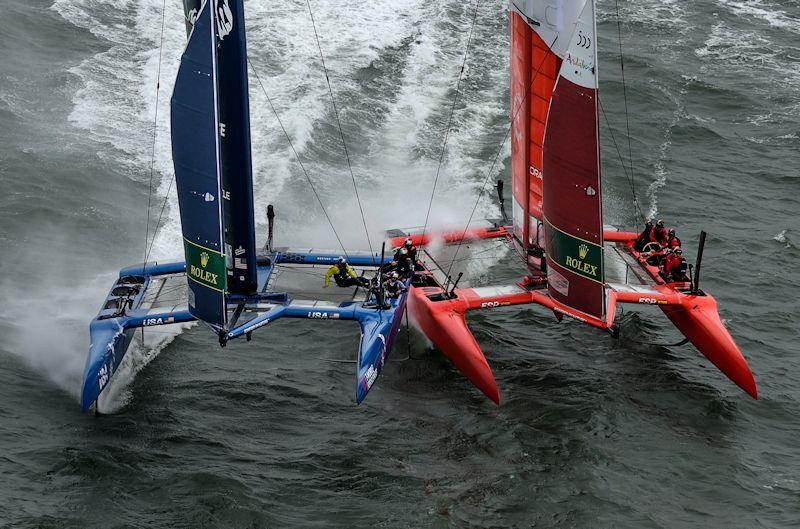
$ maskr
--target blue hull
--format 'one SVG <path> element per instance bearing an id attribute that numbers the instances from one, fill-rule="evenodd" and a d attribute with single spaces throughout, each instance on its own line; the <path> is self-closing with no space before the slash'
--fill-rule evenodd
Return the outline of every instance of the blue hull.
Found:
<path id="1" fill-rule="evenodd" d="M 226 331 L 219 329 L 221 343 L 243 336 L 248 337 L 256 330 L 280 318 L 315 319 L 358 321 L 362 332 L 358 363 L 356 401 L 360 403 L 365 397 L 384 365 L 400 326 L 408 294 L 406 289 L 398 299 L 390 300 L 390 308 L 379 310 L 373 304 L 349 300 L 337 304 L 323 301 L 294 301 L 286 292 L 268 292 L 267 288 L 276 265 L 324 265 L 336 263 L 338 254 L 310 252 L 276 252 L 262 259 L 258 267 L 259 293 L 252 296 L 228 296 L 229 310 L 241 303 L 256 312 L 255 316 Z M 161 264 L 152 263 L 122 269 L 102 308 L 90 326 L 91 343 L 85 367 L 81 397 L 81 407 L 84 412 L 90 409 L 118 369 L 138 328 L 196 321 L 186 306 L 172 304 L 162 307 L 154 301 L 158 295 L 149 292 L 165 289 L 164 285 L 186 285 L 185 262 Z M 379 268 L 381 259 L 367 255 L 351 255 L 350 263 L 356 266 Z"/>
<path id="2" fill-rule="evenodd" d="M 366 397 L 382 370 L 395 342 L 402 320 L 408 296 L 408 288 L 399 297 L 390 301 L 391 308 L 379 311 L 373 310 L 359 319 L 362 334 L 359 354 L 356 387 L 356 401 L 359 405 Z"/>

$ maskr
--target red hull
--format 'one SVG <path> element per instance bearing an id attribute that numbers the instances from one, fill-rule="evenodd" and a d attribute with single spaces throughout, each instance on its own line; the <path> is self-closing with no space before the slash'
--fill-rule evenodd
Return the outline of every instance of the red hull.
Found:
<path id="1" fill-rule="evenodd" d="M 456 289 L 451 299 L 444 295 L 445 291 L 427 270 L 420 271 L 410 291 L 408 309 L 412 317 L 431 342 L 479 389 L 498 405 L 501 398 L 496 381 L 482 350 L 467 326 L 465 317 L 466 311 L 522 304 L 537 304 L 553 311 L 558 319 L 566 315 L 600 329 L 610 329 L 614 324 L 614 314 L 617 303 L 657 305 L 684 336 L 705 356 L 732 381 L 755 399 L 758 394 L 754 377 L 744 357 L 720 319 L 715 298 L 705 293 L 692 294 L 688 290 L 688 283 L 666 283 L 658 274 L 658 269 L 647 265 L 639 254 L 631 249 L 636 233 L 606 232 L 604 239 L 626 245 L 629 254 L 637 260 L 652 280 L 652 284 L 632 286 L 607 286 L 607 319 L 601 320 L 557 302 L 546 292 L 543 276 L 530 276 L 517 285 L 498 287 Z M 472 229 L 465 232 L 445 232 L 439 235 L 448 242 L 455 242 L 464 237 L 471 239 L 509 237 L 512 230 L 502 227 Z M 412 238 L 422 246 L 429 240 L 413 233 Z M 390 241 L 396 245 L 401 244 L 404 237 L 397 236 Z"/>
<path id="2" fill-rule="evenodd" d="M 443 353 L 462 373 L 469 380 L 490 399 L 497 404 L 501 403 L 498 387 L 493 374 L 480 347 L 467 326 L 465 319 L 466 304 L 460 299 L 432 301 L 426 296 L 440 294 L 444 291 L 437 287 L 417 287 L 411 289 L 408 306 L 411 316 L 435 347 Z"/>
<path id="3" fill-rule="evenodd" d="M 680 306 L 661 306 L 662 310 L 670 320 L 692 344 L 732 381 L 755 399 L 759 398 L 756 383 L 752 373 L 744 357 L 720 319 L 718 314 L 716 301 L 710 296 L 701 297 L 697 296 L 692 297 Z"/>

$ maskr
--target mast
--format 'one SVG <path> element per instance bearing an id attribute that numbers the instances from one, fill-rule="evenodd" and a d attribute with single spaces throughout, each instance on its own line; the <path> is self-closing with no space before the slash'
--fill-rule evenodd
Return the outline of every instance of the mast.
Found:
<path id="1" fill-rule="evenodd" d="M 216 34 L 217 66 L 219 85 L 219 95 L 218 99 L 220 154 L 222 181 L 223 215 L 228 291 L 237 294 L 254 294 L 257 289 L 257 280 L 251 145 L 245 26 L 243 0 L 214 0 L 216 7 L 217 30 Z"/>

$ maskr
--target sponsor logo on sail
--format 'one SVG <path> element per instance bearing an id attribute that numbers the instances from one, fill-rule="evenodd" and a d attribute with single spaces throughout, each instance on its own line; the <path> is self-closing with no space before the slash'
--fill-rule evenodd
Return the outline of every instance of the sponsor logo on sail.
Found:
<path id="1" fill-rule="evenodd" d="M 594 65 L 588 61 L 582 58 L 573 55 L 568 52 L 566 57 L 566 61 L 572 66 L 579 69 L 594 72 Z"/>
<path id="2" fill-rule="evenodd" d="M 217 15 L 218 35 L 220 40 L 223 40 L 233 29 L 233 16 L 227 0 L 218 0 L 217 7 Z"/>
<path id="3" fill-rule="evenodd" d="M 210 286 L 218 286 L 218 275 L 206 270 L 204 270 L 194 265 L 190 265 L 190 275 L 201 282 Z"/>
<path id="4" fill-rule="evenodd" d="M 597 266 L 584 261 L 589 253 L 590 247 L 586 244 L 581 244 L 578 248 L 578 258 L 571 256 L 566 256 L 566 262 L 567 266 L 585 275 L 588 275 L 597 278 Z"/>
<path id="5" fill-rule="evenodd" d="M 548 223 L 546 232 L 548 256 L 554 263 L 571 272 L 600 283 L 604 282 L 603 263 L 603 249 L 600 245 L 579 238 L 557 229 Z"/>
<path id="6" fill-rule="evenodd" d="M 193 280 L 204 286 L 210 287 L 216 290 L 224 291 L 226 288 L 226 279 L 224 275 L 225 265 L 225 255 L 211 249 L 200 246 L 185 239 L 186 269 L 188 275 Z"/>
<path id="7" fill-rule="evenodd" d="M 589 49 L 591 46 L 592 41 L 591 38 L 583 34 L 581 30 L 580 32 L 579 30 L 578 35 L 577 45 L 582 48 Z"/>

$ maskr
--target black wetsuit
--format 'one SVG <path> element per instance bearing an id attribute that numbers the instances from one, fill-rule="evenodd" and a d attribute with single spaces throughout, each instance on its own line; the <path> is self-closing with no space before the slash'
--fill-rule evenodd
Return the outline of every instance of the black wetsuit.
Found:
<path id="1" fill-rule="evenodd" d="M 651 239 L 651 233 L 654 228 L 652 225 L 646 225 L 645 229 L 643 230 L 637 238 L 634 243 L 634 250 L 641 252 L 644 248 L 644 247 Z"/>
<path id="2" fill-rule="evenodd" d="M 396 270 L 401 277 L 401 278 L 405 278 L 410 277 L 413 273 L 414 267 L 413 262 L 407 255 L 402 257 L 397 262 Z"/>

